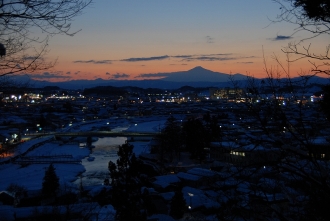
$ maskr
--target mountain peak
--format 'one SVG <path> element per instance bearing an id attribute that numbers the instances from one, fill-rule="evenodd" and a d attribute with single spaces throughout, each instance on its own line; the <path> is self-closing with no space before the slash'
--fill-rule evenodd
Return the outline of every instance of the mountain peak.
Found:
<path id="1" fill-rule="evenodd" d="M 206 71 L 204 70 L 210 71 L 206 69 L 201 66 L 197 66 L 189 70 L 188 69 L 188 73 L 190 71 Z"/>
<path id="2" fill-rule="evenodd" d="M 227 74 L 218 72 L 213 72 L 215 71 L 208 70 L 200 66 L 197 66 L 187 71 L 175 72 L 171 73 L 170 75 L 165 78 L 161 79 L 165 81 L 182 82 L 226 82 L 230 80 L 229 77 L 231 75 Z M 243 77 L 237 76 L 238 78 L 242 78 Z"/>

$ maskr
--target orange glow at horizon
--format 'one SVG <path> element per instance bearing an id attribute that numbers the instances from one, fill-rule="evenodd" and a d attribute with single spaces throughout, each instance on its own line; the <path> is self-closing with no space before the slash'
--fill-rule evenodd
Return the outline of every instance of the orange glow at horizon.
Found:
<path id="1" fill-rule="evenodd" d="M 111 64 L 87 64 L 68 62 L 59 62 L 53 69 L 48 71 L 50 73 L 58 73 L 64 78 L 55 78 L 43 79 L 48 81 L 57 82 L 82 79 L 87 80 L 93 80 L 99 78 L 106 80 L 134 80 L 155 79 L 159 79 L 164 77 L 156 77 L 158 76 L 148 78 L 144 77 L 138 77 L 143 74 L 171 73 L 176 72 L 187 71 L 197 66 L 200 66 L 211 71 L 229 74 L 235 74 L 237 73 L 258 78 L 264 78 L 268 76 L 265 70 L 265 65 L 262 58 L 259 58 L 252 61 L 243 62 L 237 61 L 213 62 L 201 62 L 197 61 L 182 63 L 167 61 L 130 62 L 122 63 L 124 62 L 114 62 Z M 298 61 L 290 64 L 289 69 L 290 77 L 295 77 L 301 74 L 310 74 L 311 66 L 307 61 Z M 277 73 L 281 73 L 281 77 L 287 77 L 286 71 L 288 71 L 287 64 L 283 64 L 285 71 L 274 61 L 270 60 L 266 65 L 268 70 L 272 70 L 274 74 Z M 34 74 L 31 74 L 32 79 Z"/>

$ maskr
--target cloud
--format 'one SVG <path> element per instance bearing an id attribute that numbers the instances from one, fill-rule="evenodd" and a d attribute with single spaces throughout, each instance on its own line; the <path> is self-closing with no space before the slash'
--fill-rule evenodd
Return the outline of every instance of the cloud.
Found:
<path id="1" fill-rule="evenodd" d="M 77 60 L 72 62 L 76 63 L 95 64 L 113 64 L 111 63 L 116 61 L 125 62 L 139 62 L 154 61 L 159 60 L 157 61 L 163 60 L 170 59 L 175 62 L 180 62 L 185 64 L 182 65 L 186 65 L 185 62 L 196 61 L 224 61 L 241 59 L 246 58 L 251 58 L 255 56 L 245 57 L 239 56 L 232 53 L 218 53 L 216 54 L 196 54 L 170 55 L 156 56 L 144 57 L 136 57 L 126 58 L 118 60 Z M 207 36 L 209 40 L 213 39 L 209 36 Z M 145 64 L 141 64 L 141 66 L 145 66 Z M 109 74 L 106 75 L 110 75 L 110 72 Z"/>
<path id="2" fill-rule="evenodd" d="M 274 41 L 278 41 L 291 39 L 294 37 L 288 36 L 278 35 L 274 38 L 272 38 L 270 39 Z"/>
<path id="3" fill-rule="evenodd" d="M 180 60 L 186 62 L 193 61 L 222 61 L 239 59 L 239 57 L 233 57 L 231 53 L 227 53 L 225 54 L 211 54 L 193 55 L 182 55 L 172 56 L 175 58 L 183 58 Z"/>
<path id="4" fill-rule="evenodd" d="M 128 78 L 131 76 L 129 75 L 124 73 L 120 74 L 121 73 L 115 73 L 117 74 L 112 74 L 110 78 L 117 79 Z"/>
<path id="5" fill-rule="evenodd" d="M 147 61 L 159 60 L 163 60 L 168 58 L 171 56 L 165 55 L 164 56 L 160 56 L 148 57 L 132 58 L 125 59 L 119 60 L 121 61 L 128 62 L 132 62 Z"/>
<path id="6" fill-rule="evenodd" d="M 110 60 L 75 60 L 77 61 L 73 61 L 73 63 L 85 63 L 90 64 L 88 63 L 93 64 L 112 64 L 112 61 Z"/>
<path id="7" fill-rule="evenodd" d="M 71 75 L 71 72 L 69 71 L 65 73 L 68 75 Z"/>
<path id="8" fill-rule="evenodd" d="M 43 61 L 45 59 L 39 56 L 26 56 L 22 59 L 32 61 L 37 60 L 41 61 L 39 60 Z"/>
<path id="9" fill-rule="evenodd" d="M 208 56 L 198 56 L 200 57 L 195 57 L 194 60 L 205 61 L 219 61 L 234 60 L 238 58 L 230 57 L 224 57 Z"/>
<path id="10" fill-rule="evenodd" d="M 173 58 L 178 58 L 182 59 L 180 61 L 201 61 L 217 61 L 234 60 L 239 58 L 237 57 L 228 57 L 234 54 L 230 53 L 220 53 L 218 54 L 210 54 L 192 55 L 182 55 L 170 56 Z"/>
<path id="11" fill-rule="evenodd" d="M 144 73 L 146 74 L 141 74 L 135 77 L 136 78 L 149 78 L 158 77 L 156 78 L 162 77 L 166 77 L 171 75 L 171 73 Z"/>
<path id="12" fill-rule="evenodd" d="M 185 63 L 181 63 L 183 64 L 169 64 L 172 66 L 183 65 L 181 66 L 189 65 Z"/>
<path id="13" fill-rule="evenodd" d="M 206 42 L 210 44 L 214 43 L 214 38 L 210 37 L 211 36 L 206 36 Z"/>
<path id="14" fill-rule="evenodd" d="M 174 58 L 181 58 L 185 59 L 194 57 L 196 55 L 177 55 L 175 56 L 171 56 Z"/>
<path id="15" fill-rule="evenodd" d="M 41 74 L 31 74 L 30 77 L 34 79 L 42 79 L 40 80 L 45 79 L 62 79 L 64 80 L 71 79 L 71 76 L 64 76 L 57 73 L 53 73 L 45 72 Z"/>
<path id="16" fill-rule="evenodd" d="M 255 63 L 250 61 L 248 62 L 236 62 L 238 63 L 247 64 L 251 64 Z"/>
<path id="17" fill-rule="evenodd" d="M 80 71 L 76 71 L 74 74 L 76 75 L 80 73 Z"/>
<path id="18" fill-rule="evenodd" d="M 129 74 L 121 73 L 123 74 L 118 73 L 114 74 L 110 74 L 110 72 L 107 72 L 104 74 L 109 76 L 108 80 L 109 79 L 116 79 L 129 78 L 130 76 Z"/>

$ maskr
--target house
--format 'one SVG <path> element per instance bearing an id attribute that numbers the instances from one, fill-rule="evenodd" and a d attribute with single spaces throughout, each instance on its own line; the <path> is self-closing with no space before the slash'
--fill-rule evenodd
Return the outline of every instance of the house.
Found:
<path id="1" fill-rule="evenodd" d="M 154 188 L 157 190 L 163 191 L 166 190 L 170 190 L 172 186 L 174 186 L 180 183 L 181 181 L 178 177 L 177 175 L 173 174 L 169 175 L 166 175 L 153 177 L 155 178 L 155 181 L 153 183 Z"/>
<path id="2" fill-rule="evenodd" d="M 0 194 L 0 204 L 5 205 L 13 205 L 15 200 L 14 201 L 14 197 L 13 194 L 12 194 L 7 191 L 1 191 Z"/>

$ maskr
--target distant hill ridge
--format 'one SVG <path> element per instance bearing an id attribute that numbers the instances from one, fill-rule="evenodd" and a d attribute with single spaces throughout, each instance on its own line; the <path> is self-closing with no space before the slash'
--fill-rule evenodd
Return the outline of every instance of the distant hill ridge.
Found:
<path id="1" fill-rule="evenodd" d="M 184 71 L 168 73 L 167 77 L 157 80 L 105 80 L 101 78 L 93 80 L 74 80 L 62 82 L 54 82 L 33 80 L 27 75 L 13 75 L 12 78 L 19 82 L 29 82 L 33 86 L 37 88 L 42 88 L 48 86 L 57 86 L 64 89 L 74 89 L 72 90 L 90 88 L 100 86 L 105 86 L 124 87 L 128 86 L 144 88 L 174 89 L 176 89 L 184 86 L 199 87 L 215 87 L 219 88 L 224 87 L 232 87 L 233 85 L 231 78 L 242 83 L 242 86 L 246 85 L 247 76 L 240 74 L 227 74 L 208 70 L 200 66 L 194 68 L 187 71 Z M 330 80 L 315 76 L 310 79 L 309 83 L 313 83 L 324 84 L 329 83 Z M 300 79 L 298 77 L 292 79 Z M 257 79 L 260 81 L 263 79 Z"/>

